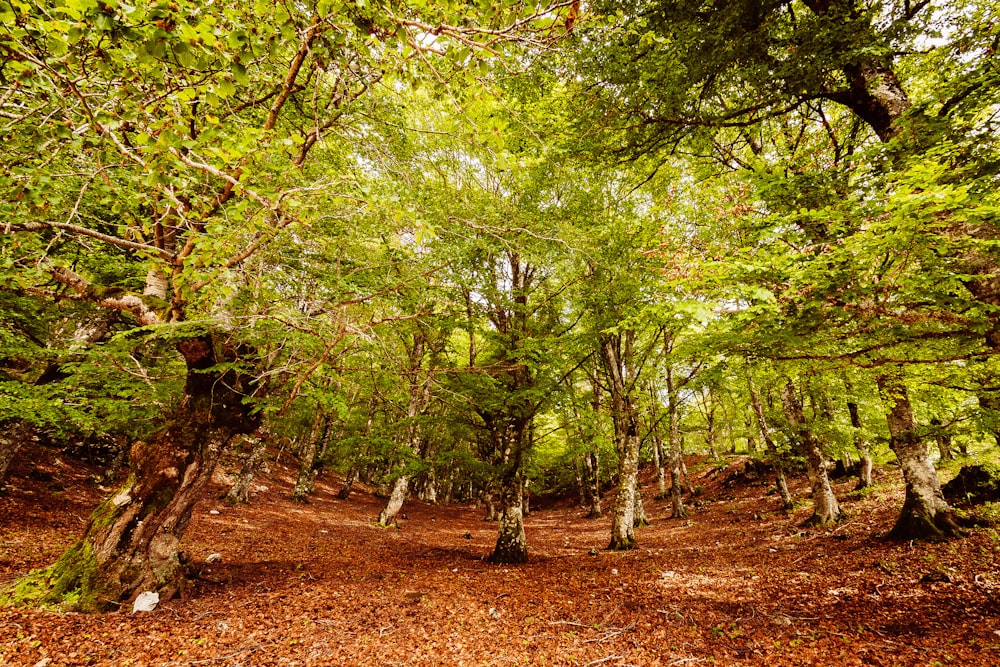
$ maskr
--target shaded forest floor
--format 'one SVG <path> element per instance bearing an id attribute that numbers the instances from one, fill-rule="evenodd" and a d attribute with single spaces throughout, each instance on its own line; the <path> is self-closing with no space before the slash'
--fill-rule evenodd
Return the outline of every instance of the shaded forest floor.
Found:
<path id="1" fill-rule="evenodd" d="M 534 510 L 525 522 L 532 558 L 525 566 L 497 567 L 484 562 L 495 541 L 495 528 L 472 506 L 437 507 L 410 501 L 400 530 L 377 528 L 373 522 L 383 502 L 362 489 L 345 502 L 335 498 L 336 479 L 321 479 L 315 500 L 305 506 L 288 501 L 294 470 L 273 462 L 251 505 L 231 507 L 216 499 L 222 486 L 211 488 L 197 508 L 184 542 L 200 575 L 186 599 L 170 600 L 151 613 L 94 616 L 24 609 L 0 609 L 0 665 L 51 667 L 66 665 L 232 666 L 269 665 L 642 665 L 1000 665 L 1000 536 L 996 529 L 976 529 L 966 538 L 942 544 L 890 544 L 872 537 L 888 530 L 903 499 L 897 470 L 877 470 L 877 488 L 863 496 L 850 495 L 851 482 L 836 485 L 850 518 L 830 531 L 799 529 L 810 512 L 808 503 L 791 516 L 779 511 L 765 480 L 724 482 L 740 462 L 734 460 L 726 472 L 706 464 L 692 467 L 693 484 L 703 487 L 689 520 L 671 521 L 667 504 L 652 499 L 655 488 L 644 487 L 651 526 L 639 530 L 640 548 L 626 553 L 606 552 L 611 519 L 590 520 L 568 500 Z M 20 455 L 10 471 L 8 493 L 0 498 L 0 582 L 53 561 L 80 531 L 102 492 L 87 481 L 91 471 L 47 449 Z M 221 553 L 222 563 L 204 564 L 212 553 Z M 794 489 L 801 497 L 804 481 L 797 480 Z"/>

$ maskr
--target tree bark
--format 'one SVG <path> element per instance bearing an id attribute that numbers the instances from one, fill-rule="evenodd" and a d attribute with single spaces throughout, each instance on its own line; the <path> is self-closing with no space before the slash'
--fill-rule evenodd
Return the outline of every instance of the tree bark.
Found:
<path id="1" fill-rule="evenodd" d="M 633 549 L 636 545 L 634 529 L 639 451 L 639 440 L 637 435 L 626 435 L 619 449 L 619 486 L 614 509 L 611 533 L 611 540 L 607 549 L 617 551 Z"/>
<path id="2" fill-rule="evenodd" d="M 33 575 L 43 592 L 39 601 L 56 602 L 72 594 L 75 608 L 85 611 L 112 610 L 133 599 L 144 590 L 157 591 L 164 600 L 184 589 L 186 583 L 179 544 L 201 491 L 209 481 L 224 446 L 234 435 L 252 433 L 259 423 L 243 400 L 254 384 L 231 369 L 221 374 L 211 369 L 218 363 L 211 333 L 195 338 L 183 340 L 177 345 L 188 367 L 183 398 L 173 420 L 147 442 L 136 442 L 131 449 L 132 472 L 122 488 L 93 511 L 83 537 L 51 567 Z M 226 349 L 223 360 L 235 362 L 236 352 Z"/>
<path id="3" fill-rule="evenodd" d="M 674 385 L 672 369 L 668 367 L 666 373 L 668 403 L 669 431 L 669 465 L 671 485 L 670 490 L 671 507 L 672 511 L 671 518 L 679 519 L 688 517 L 688 513 L 682 498 L 683 489 L 681 468 L 682 462 L 682 456 L 680 436 L 679 401 L 677 390 Z"/>
<path id="4" fill-rule="evenodd" d="M 600 475 L 599 458 L 597 452 L 592 450 L 586 454 L 584 459 L 588 489 L 588 496 L 590 507 L 588 518 L 601 518 L 603 514 L 601 502 Z"/>
<path id="5" fill-rule="evenodd" d="M 25 441 L 30 435 L 31 430 L 27 423 L 19 419 L 13 419 L 0 423 L 0 489 L 4 489 L 8 467 Z"/>
<path id="6" fill-rule="evenodd" d="M 577 456 L 574 460 L 574 470 L 578 493 L 578 502 L 580 507 L 588 507 L 587 488 L 587 484 L 584 479 L 583 456 Z"/>
<path id="7" fill-rule="evenodd" d="M 337 497 L 342 500 L 346 500 L 349 499 L 353 485 L 358 479 L 360 471 L 360 466 L 356 463 L 351 465 L 345 476 L 341 489 L 337 492 Z"/>
<path id="8" fill-rule="evenodd" d="M 631 375 L 631 331 L 625 334 L 602 334 L 600 341 L 602 361 L 609 380 L 612 418 L 615 432 L 615 443 L 619 458 L 619 485 L 612 523 L 611 537 L 608 550 L 628 550 L 634 548 L 636 544 L 634 529 L 640 442 L 635 411 L 629 396 Z"/>
<path id="9" fill-rule="evenodd" d="M 633 521 L 633 527 L 637 528 L 651 525 L 645 513 L 642 497 L 641 488 L 637 485 L 635 492 L 635 501 Z"/>
<path id="10" fill-rule="evenodd" d="M 245 504 L 249 502 L 249 492 L 255 476 L 263 461 L 266 450 L 266 442 L 264 438 L 251 436 L 244 439 L 244 443 L 250 443 L 250 449 L 245 458 L 235 481 L 226 495 L 225 500 L 231 504 Z"/>
<path id="11" fill-rule="evenodd" d="M 857 403 L 850 400 L 847 404 L 854 433 L 854 443 L 859 453 L 860 457 L 858 468 L 858 482 L 854 490 L 860 490 L 871 486 L 873 462 L 867 443 L 863 435 L 861 422 Z"/>
<path id="12" fill-rule="evenodd" d="M 666 457 L 663 450 L 662 441 L 658 434 L 653 433 L 653 446 L 654 464 L 657 475 L 657 490 L 656 499 L 664 499 L 670 496 L 666 484 L 666 476 L 667 468 L 664 461 Z"/>
<path id="13" fill-rule="evenodd" d="M 308 502 L 308 497 L 314 493 L 317 468 L 317 455 L 320 449 L 320 444 L 324 430 L 325 415 L 317 405 L 312 426 L 305 445 L 300 456 L 299 472 L 291 496 L 291 500 L 303 503 Z"/>
<path id="14" fill-rule="evenodd" d="M 904 503 L 900 514 L 894 526 L 888 534 L 887 539 L 905 541 L 916 539 L 937 541 L 956 536 L 962 533 L 955 519 L 954 513 L 943 496 L 937 474 L 927 454 L 927 448 L 919 436 L 901 369 L 893 368 L 883 372 L 877 376 L 877 383 L 881 394 L 888 407 L 887 418 L 890 435 L 890 445 L 901 466 L 906 486 Z"/>
<path id="15" fill-rule="evenodd" d="M 761 437 L 770 456 L 772 466 L 776 476 L 776 487 L 784 510 L 788 511 L 794 509 L 794 500 L 789 491 L 784 471 L 780 453 L 770 433 L 770 429 L 765 416 L 759 394 L 752 380 L 748 379 L 751 406 L 757 420 L 758 429 Z"/>
<path id="16" fill-rule="evenodd" d="M 782 402 L 786 417 L 797 438 L 800 447 L 805 457 L 810 477 L 814 507 L 814 512 L 804 525 L 825 526 L 834 523 L 841 518 L 841 510 L 829 482 L 827 462 L 818 439 L 806 423 L 802 406 L 793 384 L 789 380 L 782 392 Z"/>
<path id="17" fill-rule="evenodd" d="M 498 520 L 498 536 L 494 549 L 488 558 L 488 562 L 495 564 L 520 564 L 528 561 L 528 551 L 523 523 L 522 507 L 523 503 L 523 484 L 519 474 L 510 478 L 504 479 L 498 486 L 499 513 Z"/>
<path id="18" fill-rule="evenodd" d="M 409 381 L 404 445 L 408 456 L 418 457 L 422 456 L 421 447 L 422 443 L 420 430 L 416 421 L 419 416 L 424 414 L 430 401 L 430 377 L 423 364 L 428 336 L 423 327 L 418 324 L 413 334 L 412 344 L 408 345 L 407 354 L 408 362 L 407 366 Z M 410 477 L 405 469 L 394 482 L 388 501 L 378 518 L 378 525 L 387 526 L 395 520 L 408 494 Z M 404 468 L 409 463 L 404 460 Z"/>
<path id="19" fill-rule="evenodd" d="M 380 526 L 387 527 L 395 522 L 408 493 L 409 483 L 409 476 L 405 473 L 400 475 L 394 480 L 387 503 L 379 515 L 377 522 Z"/>

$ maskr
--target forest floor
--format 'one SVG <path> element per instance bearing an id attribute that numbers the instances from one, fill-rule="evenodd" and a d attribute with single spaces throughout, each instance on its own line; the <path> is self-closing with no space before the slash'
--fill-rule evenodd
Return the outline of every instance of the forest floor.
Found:
<path id="1" fill-rule="evenodd" d="M 14 608 L 0 609 L 0 666 L 59 667 L 66 665 L 230 666 L 273 665 L 570 665 L 581 667 L 628 665 L 1000 665 L 1000 536 L 995 528 L 974 529 L 968 537 L 942 544 L 886 543 L 876 537 L 889 529 L 903 498 L 896 469 L 877 469 L 877 487 L 862 496 L 850 494 L 851 482 L 836 485 L 850 518 L 830 530 L 803 530 L 798 525 L 810 515 L 808 503 L 792 514 L 780 512 L 766 480 L 725 482 L 741 462 L 734 458 L 726 471 L 704 462 L 690 464 L 693 484 L 702 488 L 688 520 L 671 520 L 666 502 L 653 500 L 654 487 L 644 487 L 651 526 L 638 530 L 639 548 L 623 553 L 603 551 L 610 536 L 610 518 L 590 520 L 569 499 L 540 506 L 525 520 L 532 560 L 523 566 L 493 566 L 484 561 L 495 541 L 495 528 L 471 505 L 441 507 L 408 501 L 400 529 L 381 529 L 373 523 L 383 502 L 362 488 L 345 501 L 336 499 L 337 480 L 327 475 L 309 505 L 289 501 L 294 469 L 273 461 L 250 505 L 232 507 L 216 499 L 222 483 L 210 489 L 197 507 L 185 540 L 186 550 L 200 574 L 186 597 L 163 602 L 153 613 L 92 615 Z M 75 538 L 103 492 L 86 480 L 94 471 L 43 448 L 18 457 L 10 472 L 8 492 L 0 498 L 0 584 L 53 561 Z M 204 563 L 215 552 L 223 556 L 220 563 Z M 792 488 L 803 495 L 803 479 Z"/>

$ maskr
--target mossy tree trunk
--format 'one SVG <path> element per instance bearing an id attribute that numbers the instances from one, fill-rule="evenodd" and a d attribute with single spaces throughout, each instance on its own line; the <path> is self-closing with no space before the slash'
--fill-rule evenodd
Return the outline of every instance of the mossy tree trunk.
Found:
<path id="1" fill-rule="evenodd" d="M 877 382 L 881 395 L 887 406 L 887 418 L 890 435 L 890 445 L 901 466 L 906 486 L 904 503 L 897 521 L 887 536 L 888 539 L 906 541 L 915 539 L 928 540 L 940 540 L 960 535 L 961 531 L 955 520 L 954 513 L 943 496 L 937 474 L 928 456 L 926 444 L 920 439 L 901 368 L 892 368 L 879 374 Z"/>
<path id="2" fill-rule="evenodd" d="M 806 525 L 824 526 L 837 522 L 841 517 L 841 509 L 830 485 L 827 462 L 819 440 L 806 423 L 802 404 L 793 383 L 789 380 L 782 392 L 782 402 L 786 417 L 796 437 L 807 464 L 811 484 L 814 507 L 813 515 L 806 521 Z"/>
<path id="3" fill-rule="evenodd" d="M 160 592 L 161 599 L 172 597 L 186 586 L 180 543 L 199 495 L 209 481 L 224 446 L 235 435 L 253 432 L 258 423 L 243 400 L 252 386 L 232 369 L 223 374 L 212 370 L 217 361 L 213 338 L 207 334 L 182 341 L 177 345 L 187 364 L 186 384 L 180 406 L 168 425 L 147 441 L 134 443 L 131 452 L 131 473 L 126 483 L 92 513 L 82 538 L 51 567 L 35 575 L 44 594 L 37 597 L 46 602 L 70 601 L 75 608 L 84 611 L 114 610 L 146 590 Z M 228 350 L 224 361 L 235 361 L 235 351 Z"/>

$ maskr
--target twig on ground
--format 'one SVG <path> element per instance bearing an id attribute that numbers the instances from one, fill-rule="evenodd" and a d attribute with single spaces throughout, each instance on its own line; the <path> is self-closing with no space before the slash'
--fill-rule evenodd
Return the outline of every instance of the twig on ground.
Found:
<path id="1" fill-rule="evenodd" d="M 591 667 L 608 662 L 612 660 L 619 660 L 624 659 L 624 656 L 619 655 L 615 654 L 600 659 L 594 660 L 585 664 L 584 667 Z"/>
<path id="2" fill-rule="evenodd" d="M 550 621 L 549 624 L 552 625 L 570 625 L 579 627 L 590 628 L 594 628 L 594 625 L 571 621 Z"/>
<path id="3" fill-rule="evenodd" d="M 622 628 L 607 628 L 601 636 L 587 640 L 583 643 L 600 643 L 620 635 L 630 630 L 635 626 L 635 621 Z"/>

